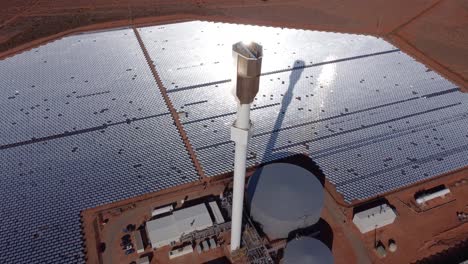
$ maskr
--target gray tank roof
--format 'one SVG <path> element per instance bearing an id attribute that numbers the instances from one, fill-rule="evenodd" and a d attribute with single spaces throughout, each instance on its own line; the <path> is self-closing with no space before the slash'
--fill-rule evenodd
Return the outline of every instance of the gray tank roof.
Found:
<path id="1" fill-rule="evenodd" d="M 249 180 L 247 194 L 250 211 L 252 219 L 260 224 L 266 235 L 272 240 L 282 238 L 286 238 L 290 232 L 295 230 L 313 225 L 319 220 L 323 205 L 323 188 L 319 180 L 310 172 L 296 165 L 284 163 L 275 163 L 263 167 L 256 172 Z"/>
<path id="2" fill-rule="evenodd" d="M 334 259 L 332 253 L 328 247 L 320 241 L 316 239 L 308 237 L 302 237 L 302 238 L 288 242 L 284 253 L 283 264 L 295 264 L 299 263 L 304 264 L 334 264 Z"/>

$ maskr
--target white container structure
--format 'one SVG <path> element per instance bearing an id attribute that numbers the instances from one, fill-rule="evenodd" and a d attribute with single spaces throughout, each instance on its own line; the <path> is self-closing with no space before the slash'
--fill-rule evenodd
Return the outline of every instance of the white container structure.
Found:
<path id="1" fill-rule="evenodd" d="M 200 243 L 199 242 L 196 246 L 196 249 L 199 255 L 200 254 L 202 253 L 202 248 Z"/>
<path id="2" fill-rule="evenodd" d="M 217 245 L 216 241 L 212 238 L 210 238 L 209 241 L 210 247 L 211 249 L 215 249 L 217 246 Z"/>
<path id="3" fill-rule="evenodd" d="M 187 246 L 173 250 L 168 253 L 169 255 L 169 259 L 171 259 L 182 256 L 188 254 L 193 253 L 193 249 L 192 245 L 187 245 Z"/>
<path id="4" fill-rule="evenodd" d="M 170 205 L 166 206 L 154 209 L 152 212 L 152 217 L 160 215 L 166 213 L 172 212 L 174 209 L 173 205 Z"/>
<path id="5" fill-rule="evenodd" d="M 215 219 L 215 223 L 217 224 L 221 224 L 225 222 L 224 218 L 216 202 L 217 201 L 213 201 L 209 202 L 209 207 L 210 207 Z"/>
<path id="6" fill-rule="evenodd" d="M 256 43 L 246 43 L 240 42 L 233 45 L 233 53 L 236 75 L 233 80 L 235 91 L 235 95 L 238 101 L 238 106 L 237 117 L 231 128 L 231 140 L 235 142 L 235 153 L 234 170 L 233 193 L 232 219 L 231 236 L 231 251 L 239 249 L 241 239 L 243 206 L 245 186 L 246 161 L 247 155 L 247 147 L 251 134 L 250 109 L 250 105 L 253 101 L 258 91 L 260 78 L 262 57 L 263 57 L 262 46 Z"/>
<path id="7" fill-rule="evenodd" d="M 142 239 L 141 232 L 140 230 L 136 230 L 135 233 L 135 248 L 138 254 L 143 253 L 145 251 L 144 244 Z"/>
<path id="8" fill-rule="evenodd" d="M 358 213 L 354 215 L 353 219 L 353 223 L 357 226 L 361 233 L 366 233 L 387 225 L 392 224 L 396 218 L 396 214 L 390 206 L 386 204 L 381 205 L 377 206 L 364 211 Z"/>
<path id="9" fill-rule="evenodd" d="M 209 250 L 210 250 L 210 248 L 207 241 L 205 239 L 202 243 L 202 248 L 204 252 L 205 250 L 205 252 Z"/>
<path id="10" fill-rule="evenodd" d="M 424 193 L 419 196 L 416 198 L 416 202 L 418 205 L 422 205 L 429 201 L 439 197 L 443 198 L 444 197 L 450 193 L 450 190 L 447 188 L 443 188 L 443 189 L 433 192 L 428 193 Z"/>

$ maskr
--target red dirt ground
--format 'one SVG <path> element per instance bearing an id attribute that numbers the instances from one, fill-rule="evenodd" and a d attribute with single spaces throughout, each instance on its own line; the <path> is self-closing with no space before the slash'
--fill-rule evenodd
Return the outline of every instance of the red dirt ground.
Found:
<path id="1" fill-rule="evenodd" d="M 150 218 L 150 213 L 153 208 L 171 203 L 180 201 L 187 197 L 188 200 L 195 199 L 202 196 L 212 195 L 219 195 L 230 181 L 229 179 L 216 179 L 209 182 L 209 187 L 200 181 L 196 183 L 191 183 L 157 192 L 90 209 L 83 211 L 81 215 L 82 222 L 82 226 L 86 248 L 87 263 L 129 263 L 137 258 L 136 252 L 126 257 L 120 246 L 120 238 L 125 234 L 121 231 L 129 224 L 134 224 L 138 227 L 142 223 Z M 150 263 L 164 263 L 168 261 L 160 262 L 164 257 L 168 259 L 167 254 L 169 251 L 169 247 L 162 249 L 156 253 L 157 257 Z M 212 253 L 201 255 L 201 259 L 213 259 L 225 255 L 220 251 Z M 106 249 L 102 254 L 98 254 L 98 245 L 102 242 L 106 243 Z M 140 255 L 150 254 L 154 254 L 150 248 Z M 103 226 L 104 219 L 108 219 L 107 223 Z"/>
<path id="2" fill-rule="evenodd" d="M 192 199 L 211 194 L 219 195 L 230 180 L 212 184 L 204 190 L 201 183 L 185 186 L 189 188 L 171 189 L 167 191 L 149 194 L 144 197 L 139 197 L 87 210 L 82 213 L 82 218 L 87 256 L 87 263 L 129 263 L 139 257 L 136 253 L 125 256 L 120 246 L 120 237 L 125 234 L 121 231 L 129 223 L 139 225 L 149 219 L 149 212 L 155 207 L 183 199 L 187 195 Z M 370 263 L 364 244 L 360 241 L 358 236 L 346 234 L 342 220 L 345 216 L 332 205 L 333 201 L 329 196 L 327 204 L 322 213 L 322 217 L 330 226 L 333 231 L 333 239 L 332 250 L 337 264 L 347 263 L 357 255 L 367 261 L 359 263 Z M 165 247 L 154 251 L 149 247 L 139 256 L 149 254 L 153 256 L 151 264 L 176 263 L 203 263 L 224 256 L 229 245 L 229 234 L 225 234 L 225 246 L 202 254 L 192 254 L 169 261 L 168 254 L 170 247 Z M 98 254 L 97 247 L 101 242 L 106 243 L 106 249 L 103 254 Z M 107 224 L 101 225 L 102 219 L 108 219 Z"/>
<path id="3" fill-rule="evenodd" d="M 438 253 L 455 245 L 468 238 L 468 222 L 463 223 L 458 220 L 456 212 L 468 212 L 468 168 L 425 182 L 383 196 L 397 212 L 397 218 L 394 223 L 369 233 L 361 234 L 352 221 L 353 207 L 340 206 L 344 201 L 335 201 L 331 193 L 335 191 L 327 188 L 325 194 L 325 204 L 322 217 L 332 230 L 331 248 L 335 258 L 335 263 L 410 263 Z M 180 200 L 187 196 L 193 199 L 211 194 L 219 195 L 232 179 L 225 176 L 212 178 L 206 184 L 199 182 L 176 187 L 107 205 L 87 210 L 82 213 L 82 218 L 88 263 L 126 263 L 136 259 L 137 255 L 125 256 L 119 246 L 119 239 L 123 234 L 121 230 L 130 222 L 137 225 L 148 219 L 151 208 Z M 149 248 L 143 254 L 154 254 L 152 264 L 173 263 L 182 263 L 186 261 L 197 263 L 217 258 L 225 255 L 227 249 L 208 252 L 201 255 L 195 254 L 179 258 L 176 262 L 170 262 L 166 255 L 171 248 L 167 247 L 154 252 Z M 414 194 L 419 191 L 432 188 L 444 183 L 452 192 L 446 197 L 436 199 L 419 208 L 414 201 Z M 387 252 L 387 256 L 383 258 L 378 257 L 374 249 L 375 242 L 379 240 L 388 248 L 389 239 L 395 240 L 399 249 L 394 253 Z M 105 242 L 107 246 L 104 254 L 97 254 L 97 245 L 101 242 Z M 102 225 L 98 222 L 109 218 L 108 224 Z M 279 241 L 274 244 L 282 246 L 285 242 Z M 227 233 L 225 241 L 230 241 Z"/>
<path id="4" fill-rule="evenodd" d="M 0 58 L 6 57 L 44 42 L 77 31 L 151 23 L 163 23 L 181 20 L 191 20 L 195 19 L 276 26 L 374 35 L 385 38 L 426 65 L 459 85 L 461 89 L 468 92 L 468 2 L 464 0 L 423 0 L 407 1 L 403 0 L 385 1 L 364 0 L 360 1 L 332 0 L 328 1 L 318 0 L 297 0 L 293 1 L 273 0 L 244 1 L 228 0 L 162 0 L 158 1 L 144 0 L 75 0 L 71 1 L 35 0 L 24 1 L 14 0 L 0 2 Z"/>
<path id="5" fill-rule="evenodd" d="M 436 254 L 457 244 L 468 238 L 468 222 L 463 223 L 458 220 L 456 212 L 468 212 L 468 170 L 466 169 L 457 172 L 386 195 L 385 197 L 391 205 L 395 207 L 397 214 L 397 218 L 393 224 L 381 228 L 374 232 L 370 232 L 363 235 L 358 230 L 352 222 L 352 209 L 345 209 L 351 230 L 363 241 L 370 253 L 373 263 L 413 263 L 418 260 Z M 414 200 L 414 194 L 419 191 L 440 185 L 443 184 L 450 189 L 451 193 L 444 198 L 438 198 L 429 202 L 423 207 L 418 207 Z M 399 249 L 394 253 L 387 252 L 387 257 L 382 259 L 377 256 L 373 249 L 376 240 L 382 241 L 387 248 L 389 239 L 395 240 Z"/>

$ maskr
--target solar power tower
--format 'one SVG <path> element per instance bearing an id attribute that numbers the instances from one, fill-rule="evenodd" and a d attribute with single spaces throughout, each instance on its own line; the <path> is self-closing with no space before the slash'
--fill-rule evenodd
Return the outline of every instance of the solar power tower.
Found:
<path id="1" fill-rule="evenodd" d="M 233 80 L 235 91 L 235 96 L 238 100 L 237 117 L 231 128 L 231 140 L 235 142 L 234 178 L 233 187 L 233 200 L 232 217 L 231 240 L 231 251 L 239 249 L 242 229 L 242 220 L 244 193 L 246 165 L 247 151 L 248 142 L 251 136 L 250 105 L 253 101 L 259 89 L 259 85 L 263 50 L 259 44 L 253 42 L 247 43 L 243 42 L 239 42 L 233 45 L 233 50 L 234 64 L 236 71 L 236 75 Z"/>

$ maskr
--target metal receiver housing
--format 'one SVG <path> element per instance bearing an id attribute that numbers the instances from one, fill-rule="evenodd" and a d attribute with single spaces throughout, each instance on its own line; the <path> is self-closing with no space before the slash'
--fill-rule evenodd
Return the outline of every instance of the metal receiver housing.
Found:
<path id="1" fill-rule="evenodd" d="M 236 76 L 234 79 L 235 94 L 241 104 L 248 104 L 252 103 L 258 91 L 261 71 L 261 66 L 263 54 L 263 50 L 262 46 L 254 42 L 247 43 L 243 42 L 238 42 L 233 45 L 233 54 L 236 72 Z"/>

